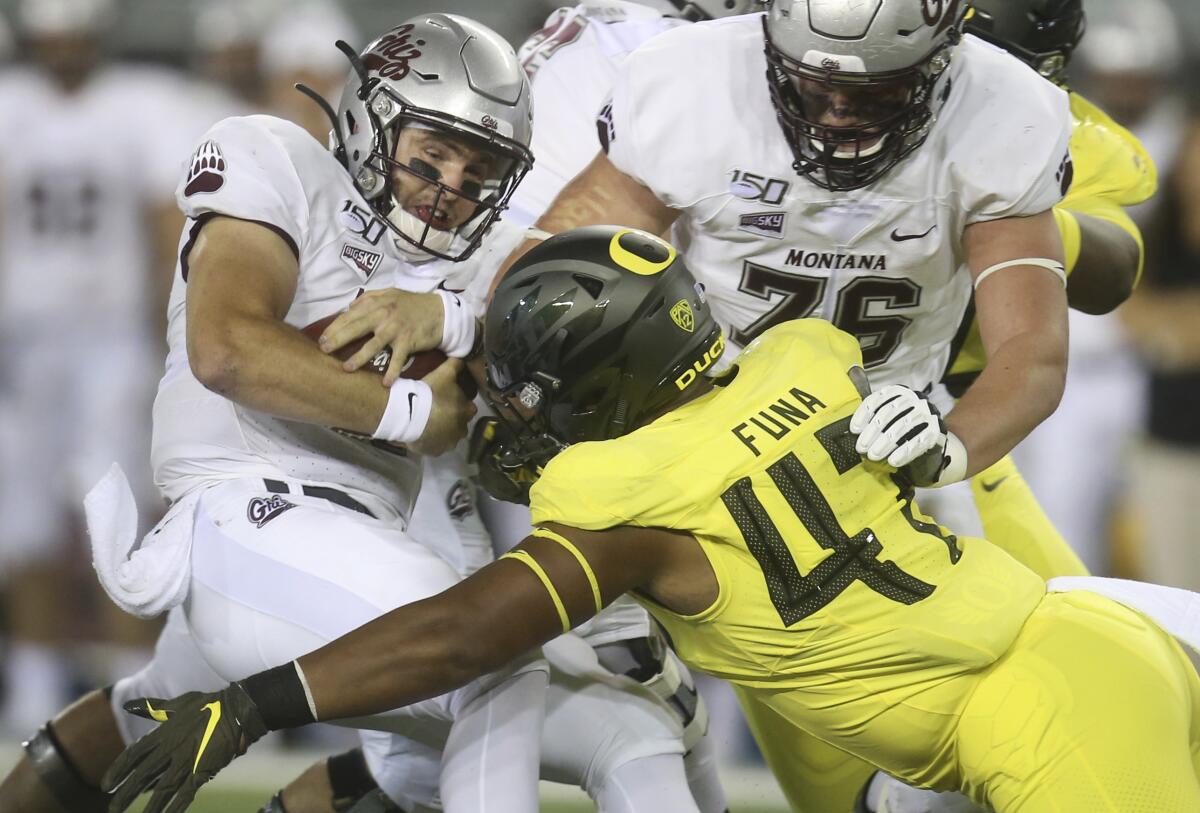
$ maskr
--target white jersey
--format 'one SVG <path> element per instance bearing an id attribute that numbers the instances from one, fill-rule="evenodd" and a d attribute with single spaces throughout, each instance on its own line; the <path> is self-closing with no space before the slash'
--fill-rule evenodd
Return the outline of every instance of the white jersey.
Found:
<path id="1" fill-rule="evenodd" d="M 611 92 L 618 65 L 634 49 L 661 32 L 685 23 L 682 19 L 665 17 L 654 9 L 621 0 L 587 0 L 573 7 L 560 8 L 551 14 L 542 29 L 527 40 L 517 54 L 531 82 L 534 119 L 532 149 L 536 163 L 513 195 L 508 217 L 521 225 L 531 225 L 548 207 L 565 184 L 578 174 L 600 151 L 595 119 Z"/>
<path id="2" fill-rule="evenodd" d="M 348 437 L 332 428 L 279 418 L 240 405 L 206 389 L 191 373 L 186 348 L 186 257 L 205 219 L 218 214 L 261 223 L 281 235 L 298 257 L 299 271 L 295 295 L 284 321 L 298 329 L 343 310 L 363 291 L 393 288 L 426 293 L 440 286 L 453 262 L 411 263 L 390 231 L 357 192 L 348 173 L 325 148 L 295 124 L 267 115 L 222 120 L 206 134 L 177 190 L 177 201 L 187 217 L 169 308 L 167 367 L 155 401 L 152 461 L 156 482 L 166 497 L 173 500 L 196 487 L 222 480 L 251 476 L 328 483 L 381 501 L 407 518 L 421 480 L 421 459 L 395 447 Z M 457 269 L 461 275 L 476 258 Z"/>
<path id="3" fill-rule="evenodd" d="M 7 113 L 0 122 L 0 226 L 0 311 L 7 326 L 17 323 L 50 330 L 68 313 L 73 324 L 112 324 L 145 327 L 148 304 L 150 239 L 145 216 L 154 204 L 169 205 L 176 177 L 198 132 L 184 132 L 167 108 L 180 106 L 173 91 L 183 80 L 158 69 L 114 67 L 101 69 L 75 92 L 67 93 L 49 76 L 31 69 L 10 70 L 0 80 L 0 104 Z"/>
<path id="4" fill-rule="evenodd" d="M 1070 180 L 1068 144 L 1071 126 L 1067 95 L 1006 54 L 968 36 L 953 55 L 948 96 L 926 142 L 872 186 L 847 192 L 828 192 L 798 175 L 768 92 L 761 14 L 685 26 L 660 35 L 626 58 L 618 71 L 611 104 L 599 119 L 613 164 L 682 214 L 673 234 L 691 270 L 704 285 L 716 316 L 734 345 L 742 345 L 779 321 L 814 315 L 858 336 L 874 384 L 897 383 L 921 389 L 941 379 L 973 289 L 961 246 L 964 228 L 976 222 L 1043 212 L 1058 202 Z"/>

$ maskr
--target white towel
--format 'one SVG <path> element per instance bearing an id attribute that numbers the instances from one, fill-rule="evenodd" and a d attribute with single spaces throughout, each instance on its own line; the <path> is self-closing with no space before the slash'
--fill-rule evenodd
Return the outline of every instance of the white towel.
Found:
<path id="1" fill-rule="evenodd" d="M 1129 580 L 1095 577 L 1057 577 L 1046 583 L 1050 592 L 1064 592 L 1072 590 L 1086 590 L 1103 595 L 1147 616 L 1157 623 L 1162 629 L 1193 650 L 1200 653 L 1200 594 L 1182 589 Z"/>
<path id="2" fill-rule="evenodd" d="M 112 600 L 127 613 L 143 618 L 153 618 L 179 604 L 186 598 L 190 583 L 192 528 L 199 491 L 189 494 L 174 504 L 163 519 L 137 544 L 137 511 L 133 492 L 121 467 L 116 462 L 89 492 L 83 501 L 92 548 L 93 564 L 103 588 Z"/>

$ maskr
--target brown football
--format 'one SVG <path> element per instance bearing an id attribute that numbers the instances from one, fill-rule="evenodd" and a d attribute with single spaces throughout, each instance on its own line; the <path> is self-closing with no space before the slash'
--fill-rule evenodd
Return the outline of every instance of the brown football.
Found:
<path id="1" fill-rule="evenodd" d="M 443 363 L 447 357 L 440 350 L 434 349 L 419 352 L 412 355 L 401 369 L 400 377 L 415 380 L 423 378 Z M 389 345 L 374 356 L 362 369 L 384 375 L 391 358 L 392 350 Z M 303 333 L 316 342 L 323 332 L 339 314 L 333 314 L 308 325 L 302 329 Z M 366 344 L 367 338 L 363 337 L 350 342 L 332 354 L 341 361 L 347 360 Z M 469 398 L 473 398 L 477 392 L 477 385 L 465 368 L 458 377 L 458 381 L 464 392 Z"/>

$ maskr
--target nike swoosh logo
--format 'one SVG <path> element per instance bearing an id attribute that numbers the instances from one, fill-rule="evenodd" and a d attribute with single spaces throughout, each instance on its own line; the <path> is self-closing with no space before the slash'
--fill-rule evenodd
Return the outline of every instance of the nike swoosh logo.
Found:
<path id="1" fill-rule="evenodd" d="M 923 233 L 915 234 L 909 234 L 903 235 L 899 233 L 898 229 L 894 229 L 890 235 L 891 239 L 896 242 L 901 242 L 918 239 L 928 236 L 936 227 L 936 223 Z"/>
<path id="2" fill-rule="evenodd" d="M 410 420 L 413 414 L 413 410 L 416 397 L 416 394 L 410 392 L 408 395 L 408 405 L 410 413 Z"/>
<path id="3" fill-rule="evenodd" d="M 991 483 L 981 482 L 981 488 L 986 492 L 992 492 L 1002 484 L 1009 477 L 1005 476 Z"/>
<path id="4" fill-rule="evenodd" d="M 196 756 L 193 768 L 193 775 L 197 771 L 199 762 L 205 751 L 213 733 L 221 717 L 221 705 L 220 701 L 215 701 L 204 706 L 203 709 L 210 712 L 210 716 Z"/>
<path id="5" fill-rule="evenodd" d="M 168 716 L 165 711 L 154 709 L 148 701 L 145 703 L 147 712 L 151 717 L 154 720 L 158 722 L 165 722 L 168 720 Z"/>

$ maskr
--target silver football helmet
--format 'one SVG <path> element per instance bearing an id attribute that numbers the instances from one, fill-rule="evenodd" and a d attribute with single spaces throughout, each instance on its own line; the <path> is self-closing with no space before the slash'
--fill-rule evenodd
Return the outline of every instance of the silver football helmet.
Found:
<path id="1" fill-rule="evenodd" d="M 431 256 L 456 261 L 469 257 L 506 205 L 517 185 L 534 161 L 529 148 L 532 112 L 528 82 L 510 45 L 487 27 L 461 16 L 438 13 L 412 18 L 370 44 L 358 55 L 341 41 L 338 46 L 350 57 L 355 69 L 345 87 L 336 113 L 308 89 L 334 119 L 331 147 L 350 173 L 358 190 L 415 256 Z M 393 158 L 400 131 L 408 126 L 463 138 L 495 157 L 485 181 L 458 189 L 442 182 L 434 169 L 424 162 L 400 163 Z M 445 230 L 405 210 L 395 198 L 392 175 L 406 172 L 437 188 L 437 195 L 430 210 L 438 210 L 444 200 L 463 198 L 475 203 L 475 211 L 465 223 Z"/>
<path id="2" fill-rule="evenodd" d="M 947 70 L 956 44 L 960 41 L 967 4 L 961 0 L 774 0 L 764 22 L 770 91 L 779 121 L 794 153 L 796 171 L 824 189 L 840 191 L 862 188 L 879 179 L 924 141 L 949 90 Z"/>

